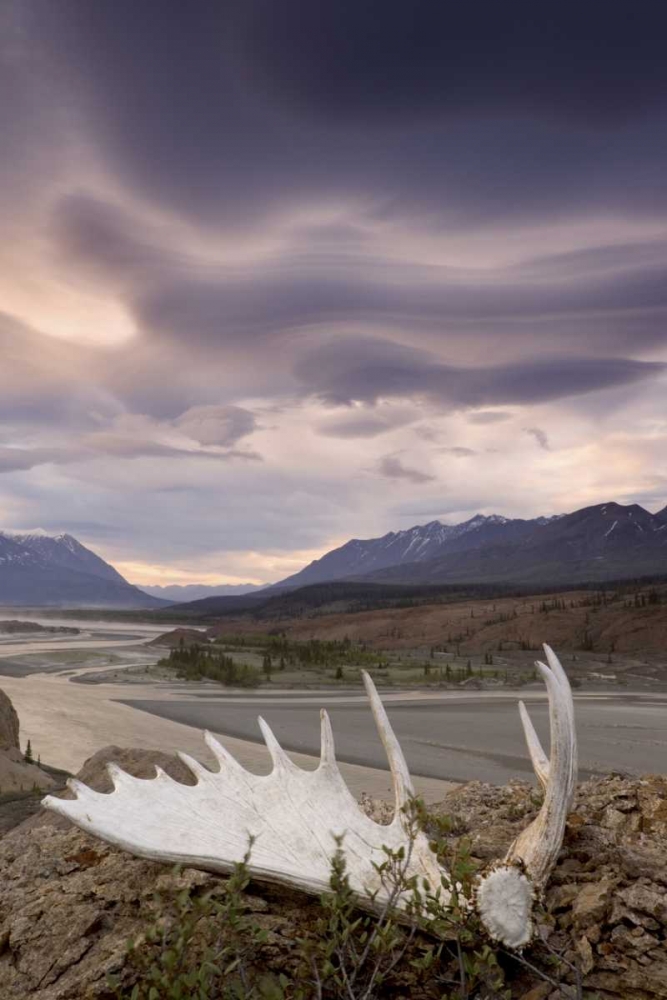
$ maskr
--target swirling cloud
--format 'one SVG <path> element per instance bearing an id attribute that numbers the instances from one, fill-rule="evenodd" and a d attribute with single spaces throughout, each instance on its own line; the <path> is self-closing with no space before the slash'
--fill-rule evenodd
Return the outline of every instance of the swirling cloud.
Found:
<path id="1" fill-rule="evenodd" d="M 632 11 L 558 7 L 548 12 L 504 5 L 348 4 L 253 0 L 200 4 L 7 0 L 0 14 L 1 242 L 0 249 L 0 526 L 65 528 L 127 565 L 168 566 L 239 575 L 264 580 L 346 538 L 405 526 L 421 516 L 455 518 L 481 510 L 529 516 L 609 499 L 634 499 L 664 507 L 664 401 L 667 355 L 667 67 L 663 47 L 667 15 L 660 5 L 639 3 Z"/>

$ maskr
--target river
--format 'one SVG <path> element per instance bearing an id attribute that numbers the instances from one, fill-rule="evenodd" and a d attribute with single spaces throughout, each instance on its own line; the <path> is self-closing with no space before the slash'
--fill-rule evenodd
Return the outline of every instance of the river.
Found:
<path id="1" fill-rule="evenodd" d="M 81 636 L 37 639 L 35 635 L 0 646 L 0 686 L 11 696 L 21 719 L 23 743 L 30 737 L 33 750 L 49 763 L 76 771 L 87 757 L 106 744 L 183 750 L 211 764 L 200 730 L 207 727 L 220 736 L 246 767 L 265 772 L 269 757 L 260 739 L 256 718 L 261 712 L 297 762 L 313 767 L 319 744 L 319 707 L 326 706 L 331 714 L 338 754 L 353 790 L 382 794 L 389 789 L 384 754 L 364 695 L 357 690 L 329 692 L 230 692 L 210 683 L 188 684 L 181 682 L 72 684 L 74 675 L 109 669 L 107 664 L 86 657 L 110 652 L 128 665 L 157 659 L 162 650 L 143 645 L 161 630 L 159 626 L 85 621 Z M 421 793 L 436 799 L 450 783 L 474 779 L 503 783 L 513 777 L 530 777 L 530 768 L 517 711 L 519 696 L 525 700 L 544 743 L 548 746 L 548 707 L 544 689 L 532 687 L 520 691 L 471 692 L 453 691 L 388 692 L 382 696 Z M 576 692 L 575 703 L 582 772 L 667 773 L 667 697 L 663 694 L 611 690 L 607 693 Z"/>

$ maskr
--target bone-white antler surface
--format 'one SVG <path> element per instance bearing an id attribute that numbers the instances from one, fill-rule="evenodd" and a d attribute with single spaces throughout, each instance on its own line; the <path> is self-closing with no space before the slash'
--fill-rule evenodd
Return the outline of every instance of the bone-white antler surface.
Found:
<path id="1" fill-rule="evenodd" d="M 179 755 L 198 780 L 193 787 L 176 782 L 158 768 L 156 779 L 138 779 L 109 763 L 114 792 L 100 794 L 73 778 L 68 783 L 77 796 L 73 801 L 47 796 L 43 805 L 65 816 L 85 830 L 137 855 L 163 862 L 179 863 L 225 873 L 244 859 L 252 838 L 249 871 L 256 877 L 319 893 L 329 888 L 332 862 L 341 836 L 350 886 L 363 904 L 380 910 L 394 890 L 377 871 L 389 852 L 405 851 L 404 877 L 425 879 L 433 888 L 440 887 L 443 874 L 424 834 L 413 829 L 406 806 L 414 794 L 407 764 L 371 678 L 363 674 L 370 705 L 389 760 L 395 796 L 395 817 L 390 825 L 378 825 L 361 811 L 343 780 L 335 760 L 333 736 L 326 711 L 321 711 L 321 757 L 318 769 L 306 772 L 292 763 L 263 719 L 259 722 L 274 765 L 270 774 L 261 776 L 246 771 L 209 733 L 204 736 L 220 767 L 213 773 L 185 753 Z M 523 704 L 520 709 L 530 755 L 546 796 L 539 814 L 514 843 L 503 861 L 479 877 L 475 905 L 490 935 L 508 946 L 521 949 L 533 934 L 532 909 L 536 893 L 543 887 L 561 847 L 567 813 L 574 793 L 577 762 L 572 695 L 566 675 L 552 649 L 545 645 L 547 664 L 536 664 L 548 688 L 552 745 L 547 759 Z M 396 902 L 406 903 L 406 894 Z"/>
<path id="2" fill-rule="evenodd" d="M 538 816 L 516 840 L 507 855 L 507 860 L 521 860 L 537 886 L 543 886 L 556 861 L 562 844 L 567 815 L 572 806 L 577 780 L 577 750 L 572 693 L 565 671 L 551 648 L 545 644 L 544 649 L 548 665 L 538 661 L 536 665 L 547 686 L 549 698 L 551 745 L 548 762 L 525 708 L 521 705 L 526 737 L 536 773 L 544 790 L 544 800 Z"/>
<path id="3" fill-rule="evenodd" d="M 255 877 L 299 887 L 315 894 L 329 889 L 332 860 L 337 849 L 336 838 L 342 836 L 350 887 L 363 899 L 373 894 L 377 908 L 383 905 L 392 887 L 384 886 L 376 868 L 388 858 L 383 848 L 410 853 L 406 877 L 418 876 L 437 886 L 441 872 L 423 834 L 411 837 L 406 816 L 400 809 L 413 794 L 407 765 L 371 679 L 366 676 L 366 684 L 379 731 L 389 757 L 398 809 L 391 825 L 378 824 L 363 813 L 344 782 L 335 759 L 333 737 L 327 712 L 321 711 L 321 757 L 318 769 L 307 772 L 294 764 L 280 746 L 268 725 L 260 718 L 260 726 L 273 761 L 273 770 L 267 775 L 250 774 L 208 732 L 204 738 L 218 761 L 219 771 L 211 772 L 186 754 L 178 754 L 198 780 L 194 786 L 177 783 L 158 767 L 156 779 L 138 779 L 110 763 L 107 768 L 115 787 L 112 793 L 98 793 L 73 778 L 68 784 L 77 796 L 73 801 L 48 796 L 43 803 L 92 834 L 140 856 L 164 862 L 182 863 L 212 871 L 226 872 L 243 859 L 252 837 L 250 868 Z"/>
<path id="4" fill-rule="evenodd" d="M 506 935 L 507 916 L 498 922 L 499 902 L 502 898 L 514 917 L 518 943 L 526 943 L 532 933 L 532 922 L 521 879 L 530 887 L 530 901 L 544 886 L 561 850 L 567 816 L 573 801 L 577 776 L 577 750 L 572 693 L 567 676 L 557 657 L 548 645 L 543 645 L 548 665 L 537 661 L 536 666 L 547 686 L 549 702 L 551 745 L 549 759 L 545 754 L 523 702 L 519 707 L 527 743 L 536 775 L 544 791 L 544 801 L 537 816 L 512 844 L 503 863 L 481 878 L 477 893 L 479 913 L 494 937 Z M 518 942 L 522 933 L 526 940 Z"/>

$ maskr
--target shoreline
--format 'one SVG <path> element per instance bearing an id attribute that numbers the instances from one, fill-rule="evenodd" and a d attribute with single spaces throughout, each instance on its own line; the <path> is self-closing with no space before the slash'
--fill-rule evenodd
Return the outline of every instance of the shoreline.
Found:
<path id="1" fill-rule="evenodd" d="M 66 678 L 51 674 L 34 674 L 27 678 L 0 678 L 0 686 L 11 699 L 21 721 L 21 741 L 23 745 L 30 739 L 35 752 L 52 766 L 76 773 L 88 758 L 107 745 L 174 752 L 179 750 L 188 753 L 213 770 L 218 769 L 215 760 L 205 743 L 201 729 L 152 715 L 147 726 L 147 714 L 113 699 L 111 686 L 70 685 Z M 393 800 L 393 793 L 390 773 L 385 769 L 343 763 L 340 770 L 352 794 L 358 799 L 363 792 L 374 798 Z M 219 733 L 214 729 L 215 735 L 246 769 L 259 774 L 270 771 L 270 755 L 265 745 Z M 456 783 L 430 778 L 415 778 L 416 792 L 429 803 L 439 802 Z M 289 757 L 299 766 L 313 770 L 320 761 L 312 754 L 290 752 Z"/>
<path id="2" fill-rule="evenodd" d="M 21 719 L 21 746 L 30 739 L 35 755 L 75 774 L 86 759 L 107 745 L 186 752 L 206 763 L 214 763 L 201 737 L 203 728 L 215 733 L 245 768 L 260 774 L 269 771 L 269 754 L 259 735 L 256 716 L 261 712 L 292 759 L 307 769 L 317 767 L 320 748 L 319 709 L 325 706 L 331 715 L 338 760 L 352 792 L 391 798 L 391 780 L 363 687 L 330 685 L 295 689 L 267 685 L 257 689 L 227 689 L 210 682 L 191 682 L 169 677 L 152 678 L 144 671 L 162 651 L 143 645 L 152 632 L 146 629 L 128 641 L 129 624 L 109 630 L 105 622 L 76 641 L 0 645 L 0 685 L 13 701 Z M 534 780 L 517 710 L 519 699 L 526 702 L 545 749 L 550 744 L 546 689 L 534 683 L 519 687 L 495 686 L 491 689 L 379 686 L 379 690 L 415 780 L 417 792 L 433 803 L 455 785 L 475 780 L 501 785 L 514 778 Z M 619 771 L 638 774 L 667 769 L 667 741 L 664 728 L 667 694 L 598 684 L 575 691 L 582 775 Z"/>

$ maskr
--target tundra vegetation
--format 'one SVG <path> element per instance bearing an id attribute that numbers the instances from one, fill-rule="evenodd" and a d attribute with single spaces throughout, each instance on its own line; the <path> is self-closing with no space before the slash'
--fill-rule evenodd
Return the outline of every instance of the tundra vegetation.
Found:
<path id="1" fill-rule="evenodd" d="M 379 913 L 370 914 L 361 908 L 349 882 L 345 857 L 344 838 L 340 838 L 331 865 L 330 892 L 322 895 L 309 931 L 295 941 L 289 965 L 280 973 L 268 971 L 264 960 L 269 934 L 245 904 L 244 893 L 251 880 L 252 839 L 246 855 L 219 890 L 199 894 L 192 887 L 155 894 L 153 919 L 143 933 L 128 943 L 128 964 L 134 984 L 125 988 L 109 979 L 117 1000 L 325 1000 L 375 1000 L 382 997 L 419 997 L 425 1000 L 510 1000 L 513 994 L 507 980 L 521 965 L 552 992 L 566 973 L 569 983 L 563 983 L 562 996 L 571 1000 L 592 1000 L 592 994 L 583 992 L 578 965 L 540 939 L 527 956 L 503 948 L 490 939 L 474 910 L 475 880 L 481 866 L 471 855 L 470 841 L 463 836 L 452 846 L 451 836 L 455 822 L 449 816 L 431 816 L 420 800 L 412 799 L 406 808 L 413 833 L 424 830 L 442 867 L 441 884 L 432 886 L 408 875 L 410 846 L 393 851 L 385 847 L 385 859 L 377 866 L 388 899 Z M 397 907 L 398 899 L 409 895 L 408 909 Z"/>
<path id="2" fill-rule="evenodd" d="M 107 841 L 151 859 L 177 861 L 235 876 L 253 875 L 319 895 L 328 888 L 333 900 L 322 900 L 322 908 L 329 913 L 322 926 L 325 954 L 310 959 L 310 979 L 300 973 L 294 997 L 325 996 L 327 977 L 334 977 L 335 993 L 350 1000 L 371 1000 L 378 985 L 402 962 L 416 934 L 421 931 L 436 939 L 436 952 L 428 951 L 422 958 L 434 975 L 433 963 L 452 938 L 459 977 L 439 981 L 454 986 L 448 996 L 462 1000 L 471 995 L 477 976 L 486 993 L 503 985 L 494 948 L 474 948 L 469 955 L 464 947 L 482 936 L 518 955 L 534 938 L 538 929 L 539 901 L 563 844 L 567 816 L 576 788 L 577 754 L 571 690 L 559 659 L 548 646 L 544 647 L 547 663 L 535 663 L 548 691 L 551 723 L 550 757 L 546 757 L 523 704 L 520 704 L 522 722 L 537 777 L 545 795 L 537 816 L 511 845 L 504 857 L 480 871 L 470 864 L 470 855 L 446 857 L 446 829 L 431 829 L 423 804 L 416 800 L 403 752 L 370 676 L 363 676 L 373 716 L 389 762 L 395 799 L 395 816 L 388 826 L 361 811 L 348 792 L 336 764 L 333 735 L 326 710 L 321 712 L 321 763 L 314 772 L 294 767 L 266 723 L 259 720 L 274 768 L 267 777 L 253 775 L 242 768 L 208 732 L 205 738 L 221 769 L 212 773 L 186 754 L 178 755 L 197 780 L 195 786 L 185 789 L 159 770 L 156 780 L 142 787 L 115 763 L 107 766 L 115 792 L 101 797 L 81 781 L 71 781 L 74 800 L 46 796 L 44 806 Z M 207 990 L 208 973 L 222 974 L 238 966 L 238 956 L 224 969 L 208 960 L 208 972 L 187 972 L 199 979 L 199 984 Z M 225 838 L 223 843 L 215 833 L 220 821 L 219 806 L 224 803 Z M 368 924 L 355 911 L 367 908 L 373 915 Z M 410 929 L 405 940 L 398 935 L 398 926 L 406 922 Z M 146 1000 L 158 1000 L 155 982 Z M 384 969 L 385 944 L 392 955 Z M 177 961 L 173 949 L 168 949 L 170 964 Z M 162 972 L 151 965 L 157 984 Z M 345 947 L 353 948 L 348 968 Z M 197 988 L 197 978 L 183 985 Z M 314 993 L 305 992 L 303 986 L 314 986 Z"/>
<path id="3" fill-rule="evenodd" d="M 540 593 L 435 593 L 436 588 L 424 588 L 418 596 L 395 598 L 391 608 L 382 605 L 381 594 L 370 607 L 349 584 L 319 585 L 268 600 L 262 609 L 208 618 L 204 642 L 216 644 L 236 660 L 252 665 L 274 684 L 287 686 L 358 682 L 360 669 L 369 670 L 378 684 L 440 685 L 464 683 L 520 685 L 533 680 L 533 654 L 545 639 L 561 651 L 574 685 L 608 683 L 645 687 L 665 682 L 664 649 L 667 644 L 667 585 L 663 582 L 627 582 L 619 584 Z"/>
<path id="4" fill-rule="evenodd" d="M 295 888 L 259 881 L 252 875 L 261 845 L 241 837 L 241 860 L 225 878 L 189 867 L 176 872 L 94 839 L 50 811 L 36 814 L 25 824 L 18 815 L 3 828 L 0 809 L 0 993 L 9 1000 L 82 998 L 152 1000 L 312 1000 L 379 999 L 516 1000 L 653 1000 L 664 995 L 667 978 L 667 866 L 667 779 L 656 776 L 632 779 L 615 775 L 581 783 L 567 822 L 563 846 L 534 912 L 536 936 L 522 951 L 506 951 L 482 932 L 471 888 L 537 822 L 546 800 L 525 781 L 498 788 L 473 782 L 449 791 L 440 805 L 413 811 L 420 830 L 437 853 L 439 874 L 400 915 L 390 902 L 370 917 L 354 888 L 352 863 L 346 864 L 346 840 L 332 849 L 323 884 L 332 890 L 325 898 L 308 896 Z M 165 785 L 165 775 L 152 783 L 158 763 L 174 781 L 178 800 L 193 793 L 190 765 L 173 755 L 108 747 L 85 764 L 78 777 L 97 791 L 88 801 L 114 802 L 109 761 L 121 762 L 143 796 Z M 387 850 L 375 858 L 387 884 L 404 889 L 409 840 L 403 852 Z M 395 806 L 362 797 L 361 810 L 379 825 L 381 843 L 387 843 Z M 0 743 L 18 755 L 18 720 L 7 698 L 0 714 Z M 185 828 L 188 843 L 195 832 L 189 819 Z"/>
<path id="5" fill-rule="evenodd" d="M 212 679 L 226 686 L 243 687 L 254 687 L 259 684 L 260 676 L 252 666 L 238 663 L 220 649 L 195 644 L 188 646 L 182 644 L 170 652 L 169 656 L 160 660 L 158 666 L 174 669 L 178 677 L 189 680 Z"/>
<path id="6" fill-rule="evenodd" d="M 210 680 L 230 687 L 255 687 L 264 683 L 279 687 L 361 686 L 363 671 L 368 671 L 379 686 L 444 687 L 464 685 L 470 687 L 522 686 L 537 681 L 532 643 L 500 641 L 493 650 L 466 653 L 462 637 L 456 633 L 448 633 L 441 642 L 425 647 L 379 649 L 362 639 L 291 638 L 284 633 L 270 634 L 257 632 L 248 634 L 224 633 L 208 639 L 200 633 L 189 642 L 180 638 L 177 645 L 156 664 L 160 671 L 174 672 L 178 678 L 197 681 Z M 626 658 L 611 653 L 599 654 L 589 650 L 578 650 L 566 656 L 571 685 L 578 688 L 582 683 L 610 682 L 625 685 L 634 679 L 633 671 L 626 677 Z M 649 679 L 653 667 L 642 664 L 642 678 Z M 640 665 L 630 661 L 630 666 L 636 668 Z M 155 672 L 149 666 L 147 676 Z"/>

